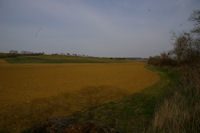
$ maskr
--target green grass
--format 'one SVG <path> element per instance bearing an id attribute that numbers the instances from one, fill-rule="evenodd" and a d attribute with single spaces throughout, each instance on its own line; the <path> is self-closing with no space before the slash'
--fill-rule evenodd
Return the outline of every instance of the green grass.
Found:
<path id="1" fill-rule="evenodd" d="M 149 87 L 138 93 L 133 94 L 120 100 L 108 103 L 91 108 L 88 110 L 84 112 L 74 113 L 74 117 L 80 121 L 92 120 L 100 122 L 115 128 L 119 130 L 119 131 L 123 133 L 142 132 L 147 129 L 150 124 L 151 121 L 156 108 L 161 104 L 164 99 L 165 98 L 171 94 L 169 93 L 173 90 L 173 86 L 178 83 L 178 78 L 177 74 L 176 74 L 169 69 L 163 69 L 159 68 L 155 69 L 156 68 L 149 67 L 151 70 L 156 71 L 159 73 L 160 77 L 161 78 L 159 82 L 150 87 Z"/>
<path id="2" fill-rule="evenodd" d="M 179 82 L 179 78 L 178 74 L 173 71 L 175 70 L 169 69 L 156 68 L 149 66 L 145 66 L 149 69 L 156 72 L 160 75 L 160 81 L 150 87 L 146 88 L 140 92 L 136 93 L 133 94 L 123 98 L 116 101 L 111 102 L 92 107 L 83 111 L 73 113 L 70 117 L 74 118 L 76 122 L 84 122 L 90 120 L 91 120 L 105 124 L 116 129 L 121 133 L 130 133 L 134 132 L 138 133 L 145 132 L 151 125 L 151 123 L 154 117 L 154 114 L 156 110 L 161 104 L 162 106 L 163 101 L 165 98 L 170 96 L 173 91 L 175 87 Z M 29 130 L 25 131 L 23 132 L 29 132 Z"/>
<path id="3" fill-rule="evenodd" d="M 114 59 L 108 58 L 104 58 L 88 57 L 72 56 L 53 55 L 41 55 L 39 56 L 19 56 L 11 58 L 6 58 L 5 60 L 9 63 L 107 63 L 118 62 L 122 62 L 129 61 L 126 59 L 122 59 L 112 58 Z"/>

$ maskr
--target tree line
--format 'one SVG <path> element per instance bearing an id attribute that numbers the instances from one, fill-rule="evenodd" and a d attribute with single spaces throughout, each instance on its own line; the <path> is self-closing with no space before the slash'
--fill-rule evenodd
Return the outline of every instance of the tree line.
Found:
<path id="1" fill-rule="evenodd" d="M 160 66 L 167 65 L 173 66 L 171 65 L 180 65 L 192 63 L 199 62 L 200 56 L 200 10 L 195 10 L 197 11 L 194 11 L 189 19 L 191 21 L 194 23 L 194 28 L 189 32 L 185 32 L 177 36 L 174 32 L 172 36 L 173 38 L 173 49 L 167 52 L 164 52 L 157 56 L 151 57 L 149 57 L 148 64 L 156 65 Z"/>

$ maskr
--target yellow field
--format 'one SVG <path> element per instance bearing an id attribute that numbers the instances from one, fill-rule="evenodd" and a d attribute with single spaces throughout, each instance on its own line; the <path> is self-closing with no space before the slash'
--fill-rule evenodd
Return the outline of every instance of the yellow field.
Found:
<path id="1" fill-rule="evenodd" d="M 159 80 L 159 76 L 151 71 L 144 68 L 145 63 L 132 62 L 126 63 L 90 63 L 81 64 L 77 63 L 57 64 L 10 64 L 0 61 L 0 117 L 1 115 L 0 124 L 0 129 L 8 130 L 13 132 L 17 132 L 47 118 L 67 115 L 75 111 L 80 110 L 101 103 L 120 98 L 132 93 L 137 92 Z"/>

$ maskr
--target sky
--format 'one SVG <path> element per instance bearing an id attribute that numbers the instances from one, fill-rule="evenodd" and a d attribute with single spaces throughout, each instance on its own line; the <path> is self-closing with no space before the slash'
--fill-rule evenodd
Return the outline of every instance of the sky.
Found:
<path id="1" fill-rule="evenodd" d="M 174 32 L 178 34 L 185 31 L 189 31 L 193 24 L 187 20 L 193 11 L 200 8 L 200 0 L 0 0 L 0 52 L 8 52 L 11 50 L 40 52 L 44 52 L 49 54 L 54 53 L 75 53 L 101 57 L 147 57 L 156 55 L 161 52 L 169 50 L 172 48 L 171 33 Z"/>

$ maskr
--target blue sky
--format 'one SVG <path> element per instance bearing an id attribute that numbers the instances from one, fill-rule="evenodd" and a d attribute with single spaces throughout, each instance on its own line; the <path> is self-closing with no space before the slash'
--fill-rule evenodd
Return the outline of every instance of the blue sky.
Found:
<path id="1" fill-rule="evenodd" d="M 85 54 L 93 56 L 116 57 L 147 57 L 155 55 L 168 50 L 172 47 L 170 37 L 172 32 L 180 33 L 184 31 L 189 31 L 193 24 L 187 20 L 194 9 L 200 9 L 200 0 L 0 0 L 0 52 L 7 52 L 12 49 L 20 51 L 25 50 L 37 52 L 56 53 L 74 53 Z"/>

